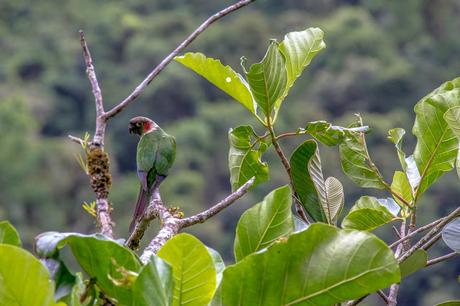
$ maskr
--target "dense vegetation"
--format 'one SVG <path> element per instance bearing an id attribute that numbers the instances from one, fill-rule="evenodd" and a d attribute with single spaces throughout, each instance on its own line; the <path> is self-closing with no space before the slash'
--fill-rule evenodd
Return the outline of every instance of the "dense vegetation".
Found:
<path id="1" fill-rule="evenodd" d="M 0 140 L 2 147 L 0 154 L 0 211 L 2 218 L 11 220 L 29 246 L 33 236 L 45 230 L 53 230 L 90 232 L 93 228 L 92 219 L 81 207 L 81 202 L 93 200 L 86 180 L 73 157 L 78 149 L 65 138 L 68 133 L 79 134 L 92 130 L 94 111 L 81 57 L 76 29 L 83 28 L 91 42 L 106 103 L 113 105 L 126 95 L 150 69 L 208 14 L 223 4 L 218 2 L 201 1 L 174 5 L 164 0 L 147 5 L 140 1 L 100 3 L 88 1 L 68 1 L 56 11 L 50 1 L 30 5 L 25 1 L 4 1 L 0 6 L 1 55 L 0 72 Z M 344 124 L 351 121 L 353 113 L 359 111 L 372 129 L 368 142 L 376 163 L 389 180 L 393 170 L 399 167 L 391 143 L 384 140 L 389 129 L 397 126 L 411 130 L 414 116 L 410 109 L 427 91 L 456 76 L 460 70 L 460 42 L 454 38 L 459 25 L 453 14 L 460 6 L 454 1 L 408 1 L 390 5 L 383 1 L 330 1 L 320 4 L 313 1 L 286 1 L 274 4 L 267 0 L 229 17 L 213 27 L 191 47 L 237 68 L 241 54 L 254 62 L 263 56 L 268 38 L 282 35 L 289 30 L 319 25 L 325 32 L 328 48 L 318 56 L 290 93 L 287 106 L 278 120 L 278 130 L 304 126 L 308 121 L 322 119 Z M 173 174 L 162 187 L 165 200 L 190 212 L 198 211 L 221 197 L 230 188 L 226 160 L 228 145 L 225 136 L 228 129 L 244 122 L 258 124 L 241 107 L 220 93 L 211 85 L 173 63 L 134 106 L 111 123 L 107 147 L 113 157 L 112 164 L 116 170 L 114 180 L 118 187 L 111 195 L 115 208 L 118 236 L 125 236 L 127 225 L 138 184 L 135 175 L 135 140 L 127 135 L 126 123 L 131 116 L 141 114 L 151 116 L 177 138 L 179 151 Z M 272 162 L 270 182 L 259 186 L 231 210 L 224 213 L 222 218 L 193 229 L 199 237 L 229 258 L 236 219 L 248 205 L 258 202 L 273 187 L 288 183 L 280 165 Z M 401 302 L 413 305 L 419 300 L 429 305 L 455 294 L 455 282 L 444 283 L 444 279 L 457 277 L 455 261 L 431 271 L 431 277 L 418 276 L 409 279 L 401 294 Z M 420 224 L 448 212 L 458 196 L 458 182 L 447 177 L 421 200 Z M 321 153 L 327 162 L 324 171 L 342 180 L 348 197 L 345 202 L 346 209 L 363 193 L 341 174 L 339 163 L 333 165 L 335 150 L 325 150 Z M 437 288 L 435 293 L 416 294 L 416 289 Z M 405 146 L 410 148 L 415 141 L 408 136 Z M 295 147 L 295 141 L 284 143 L 289 150 Z M 391 228 L 383 234 L 392 235 Z"/>

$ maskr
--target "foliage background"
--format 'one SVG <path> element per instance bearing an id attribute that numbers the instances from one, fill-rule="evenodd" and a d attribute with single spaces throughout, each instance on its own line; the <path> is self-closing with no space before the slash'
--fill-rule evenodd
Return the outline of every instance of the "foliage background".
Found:
<path id="1" fill-rule="evenodd" d="M 35 235 L 47 230 L 90 232 L 94 229 L 92 218 L 80 207 L 83 201 L 93 201 L 86 177 L 73 157 L 80 149 L 66 138 L 67 134 L 81 135 L 94 129 L 94 104 L 84 69 L 77 31 L 83 28 L 90 45 L 107 107 L 123 99 L 152 68 L 210 14 L 226 5 L 231 1 L 179 0 L 175 1 L 163 0 L 95 1 L 85 0 L 51 1 L 1 0 L 0 5 L 0 219 L 9 219 L 18 229 L 29 248 Z M 270 38 L 281 40 L 284 33 L 317 25 L 323 29 L 328 47 L 316 58 L 290 93 L 279 119 L 278 131 L 296 130 L 310 120 L 329 120 L 337 124 L 346 124 L 358 110 L 372 129 L 368 142 L 371 153 L 387 178 L 398 165 L 393 145 L 385 140 L 388 129 L 401 126 L 410 132 L 414 118 L 413 105 L 424 95 L 443 82 L 460 75 L 460 18 L 460 3 L 455 0 L 416 0 L 396 1 L 374 0 L 283 0 L 259 0 L 254 4 L 218 22 L 192 44 L 187 51 L 200 51 L 238 69 L 242 54 L 254 63 L 262 58 Z M 138 186 L 135 170 L 135 150 L 137 139 L 127 133 L 127 121 L 134 115 L 150 116 L 177 138 L 178 154 L 171 174 L 162 187 L 163 199 L 170 205 L 180 206 L 188 214 L 207 207 L 228 193 L 230 189 L 227 161 L 227 130 L 248 121 L 258 127 L 241 106 L 222 94 L 210 84 L 174 62 L 128 110 L 110 122 L 106 147 L 112 157 L 114 185 L 111 195 L 118 237 L 126 237 Z M 261 200 L 269 190 L 287 182 L 277 158 L 272 154 L 271 181 L 257 188 L 220 216 L 191 230 L 204 242 L 219 250 L 228 261 L 232 260 L 232 243 L 237 219 L 244 210 Z M 454 281 L 460 270 L 460 261 L 453 260 L 408 278 L 401 291 L 400 305 L 430 305 L 450 298 L 460 298 L 459 285 Z M 423 224 L 451 210 L 460 196 L 459 180 L 452 173 L 442 178 L 420 204 L 419 224 Z M 322 147 L 324 174 L 338 176 L 344 184 L 348 209 L 359 196 L 369 192 L 355 187 L 341 172 L 336 150 Z M 378 232 L 387 239 L 395 239 L 390 227 Z M 413 150 L 414 138 L 408 137 L 404 147 L 408 153 Z M 287 149 L 293 149 L 296 142 L 283 142 Z M 447 251 L 441 241 L 435 252 Z"/>

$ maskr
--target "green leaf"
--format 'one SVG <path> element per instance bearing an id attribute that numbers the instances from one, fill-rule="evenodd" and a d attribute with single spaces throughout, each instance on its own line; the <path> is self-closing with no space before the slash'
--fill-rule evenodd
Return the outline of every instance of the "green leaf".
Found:
<path id="1" fill-rule="evenodd" d="M 251 91 L 256 102 L 263 112 L 266 118 L 270 117 L 277 101 L 283 94 L 286 88 L 287 80 L 287 75 L 285 63 L 285 59 L 278 47 L 278 43 L 272 40 L 267 51 L 267 52 L 261 62 L 251 65 L 249 69 L 246 73 L 247 78 Z"/>
<path id="2" fill-rule="evenodd" d="M 428 256 L 426 251 L 421 249 L 418 249 L 410 256 L 402 262 L 400 264 L 401 277 L 403 278 L 408 276 L 408 275 L 412 274 L 425 267 L 427 262 Z"/>
<path id="3" fill-rule="evenodd" d="M 268 165 L 261 161 L 261 155 L 266 149 L 269 143 L 261 141 L 258 147 L 253 147 L 253 145 L 257 136 L 251 126 L 244 125 L 229 130 L 229 142 L 230 146 L 228 159 L 229 159 L 230 180 L 233 192 L 246 182 L 253 177 L 255 177 L 255 181 L 252 187 L 253 187 L 269 179 L 269 174 Z"/>
<path id="4" fill-rule="evenodd" d="M 303 206 L 313 219 L 313 220 L 328 223 L 328 218 L 322 204 L 327 203 L 327 196 L 325 188 L 323 175 L 321 167 L 321 162 L 318 149 L 317 144 L 314 140 L 307 140 L 300 145 L 299 145 L 293 153 L 290 159 L 292 181 L 298 197 Z"/>
<path id="5" fill-rule="evenodd" d="M 460 306 L 460 300 L 454 301 L 453 299 L 452 301 L 448 301 L 434 305 L 437 306 Z"/>
<path id="6" fill-rule="evenodd" d="M 390 141 L 394 143 L 396 148 L 399 160 L 403 170 L 406 171 L 407 166 L 406 161 L 406 155 L 404 151 L 402 149 L 402 141 L 405 134 L 406 133 L 404 129 L 400 128 L 395 128 L 388 131 L 388 135 L 387 137 Z"/>
<path id="7" fill-rule="evenodd" d="M 225 268 L 225 264 L 222 258 L 219 253 L 215 250 L 209 247 L 207 248 L 213 260 L 217 275 L 216 276 L 216 284 L 217 288 L 211 301 L 208 306 L 222 306 L 221 285 L 221 281 L 223 276 L 223 272 Z"/>
<path id="8" fill-rule="evenodd" d="M 80 300 L 82 296 L 85 292 L 86 291 L 86 287 L 83 281 L 83 278 L 81 273 L 76 273 L 75 278 L 75 282 L 71 292 L 69 296 L 64 299 L 64 303 L 65 302 L 70 306 L 81 306 L 85 305 Z"/>
<path id="9" fill-rule="evenodd" d="M 273 191 L 265 197 L 263 201 L 255 205 L 249 209 L 241 216 L 236 229 L 236 236 L 234 246 L 235 259 L 238 261 L 251 254 L 267 247 L 279 238 L 287 236 L 294 230 L 293 218 L 291 210 L 292 200 L 291 189 L 287 186 L 283 186 Z"/>
<path id="10" fill-rule="evenodd" d="M 460 106 L 456 106 L 456 107 L 449 108 L 444 115 L 444 119 L 445 119 L 449 127 L 453 132 L 459 141 L 460 139 Z M 460 154 L 458 154 L 459 150 L 460 152 L 460 146 L 457 152 L 456 166 L 457 174 L 460 178 Z"/>
<path id="11" fill-rule="evenodd" d="M 359 186 L 365 188 L 369 188 L 384 189 L 385 187 L 384 180 L 376 167 L 370 158 L 364 136 L 363 132 L 348 134 L 344 142 L 340 143 L 339 150 L 342 168 L 346 175 L 355 183 Z"/>
<path id="12" fill-rule="evenodd" d="M 411 203 L 413 199 L 412 190 L 411 186 L 409 182 L 405 173 L 400 171 L 396 171 L 394 174 L 393 179 L 391 186 L 391 189 L 403 198 L 407 203 Z M 401 200 L 394 196 L 393 196 L 395 200 L 399 205 L 403 206 L 404 204 Z"/>
<path id="13" fill-rule="evenodd" d="M 231 67 L 223 65 L 219 60 L 207 57 L 201 53 L 187 53 L 182 56 L 177 56 L 173 59 L 200 75 L 239 102 L 252 113 L 256 116 L 256 105 L 253 100 L 251 93 L 247 84 L 241 75 L 235 72 Z"/>
<path id="14" fill-rule="evenodd" d="M 357 201 L 350 211 L 345 217 L 342 222 L 342 227 L 360 230 L 370 231 L 374 229 L 390 222 L 396 220 L 395 215 L 394 215 L 374 197 L 367 196 L 363 196 Z"/>
<path id="15" fill-rule="evenodd" d="M 457 252 L 460 252 L 460 218 L 456 218 L 445 226 L 442 231 L 442 237 L 447 246 L 453 250 Z"/>
<path id="16" fill-rule="evenodd" d="M 173 304 L 175 306 L 179 305 L 198 306 L 207 305 L 210 301 L 216 289 L 216 271 L 213 260 L 205 245 L 191 234 L 182 233 L 175 236 L 164 245 L 158 253 L 158 256 L 163 259 L 171 265 L 173 270 L 173 275 L 175 282 Z"/>
<path id="17" fill-rule="evenodd" d="M 393 283 L 399 282 L 400 278 L 399 268 L 392 252 L 385 243 L 372 234 L 363 231 L 341 230 L 329 225 L 316 223 L 309 226 L 307 230 L 290 235 L 286 241 L 281 241 L 273 245 L 264 252 L 252 254 L 236 264 L 225 269 L 222 284 L 223 305 L 250 306 L 254 305 L 275 306 L 302 305 L 329 306 L 340 302 L 354 299 L 387 287 Z"/>
<path id="18" fill-rule="evenodd" d="M 172 269 L 167 263 L 157 256 L 152 256 L 148 263 L 142 267 L 139 274 L 134 283 L 132 289 L 134 302 L 133 305 L 140 306 L 148 306 L 153 305 L 164 306 L 168 306 L 172 304 L 174 283 Z"/>
<path id="19" fill-rule="evenodd" d="M 20 247 L 22 244 L 20 238 L 20 237 L 16 229 L 7 221 L 0 221 L 0 244 L 9 244 Z"/>
<path id="20" fill-rule="evenodd" d="M 7 244 L 0 244 L 0 304 L 11 306 L 48 306 L 55 305 L 53 297 L 54 289 L 53 281 L 50 280 L 48 271 L 44 265 L 30 253 L 16 246 Z"/>
<path id="21" fill-rule="evenodd" d="M 342 128 L 334 126 L 330 123 L 325 121 L 316 121 L 310 122 L 306 125 L 305 131 L 317 140 L 322 143 L 329 146 L 333 146 L 338 144 L 342 142 L 344 138 L 345 134 Z"/>
<path id="22" fill-rule="evenodd" d="M 444 118 L 444 115 L 449 108 L 456 106 L 460 106 L 460 78 L 458 78 L 443 84 L 438 88 L 423 98 L 416 104 L 415 109 L 416 117 L 413 129 L 413 133 L 417 138 L 417 142 L 414 154 L 418 169 L 421 174 L 421 180 L 417 190 L 416 199 L 433 183 L 444 173 L 452 170 L 457 156 L 458 146 L 458 141 L 453 132 Z"/>
<path id="23" fill-rule="evenodd" d="M 338 217 L 343 208 L 344 202 L 344 194 L 343 187 L 340 181 L 334 177 L 328 177 L 325 182 L 325 187 L 327 198 L 327 204 L 326 202 L 327 207 L 325 210 L 329 220 L 330 224 L 336 225 Z"/>
<path id="24" fill-rule="evenodd" d="M 322 30 L 318 28 L 309 28 L 303 31 L 291 32 L 285 35 L 284 39 L 279 46 L 279 49 L 284 56 L 287 74 L 287 82 L 285 90 L 283 94 L 276 103 L 275 110 L 278 111 L 283 101 L 288 94 L 289 90 L 293 85 L 295 81 L 301 74 L 305 67 L 309 65 L 312 60 L 320 51 L 326 47 L 326 45 L 323 39 L 324 34 Z"/>
<path id="25" fill-rule="evenodd" d="M 38 236 L 36 241 L 37 249 L 41 249 L 40 253 L 56 256 L 57 250 L 68 244 L 75 258 L 83 270 L 91 277 L 96 279 L 96 283 L 101 290 L 110 297 L 122 304 L 131 305 L 132 301 L 131 281 L 124 272 L 130 271 L 135 273 L 139 272 L 141 265 L 136 255 L 130 250 L 100 234 L 90 235 L 86 235 L 74 233 L 64 233 L 48 232 Z M 114 280 L 126 284 L 122 286 L 115 283 Z"/>

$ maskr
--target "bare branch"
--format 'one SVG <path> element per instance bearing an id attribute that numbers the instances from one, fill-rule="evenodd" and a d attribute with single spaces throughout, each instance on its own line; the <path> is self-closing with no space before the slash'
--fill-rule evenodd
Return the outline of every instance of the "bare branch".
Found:
<path id="1" fill-rule="evenodd" d="M 134 248 L 138 246 L 141 239 L 148 225 L 147 222 L 157 216 L 161 221 L 161 229 L 146 248 L 140 258 L 143 263 L 147 263 L 152 255 L 156 254 L 163 245 L 183 228 L 191 226 L 198 223 L 202 223 L 211 217 L 217 214 L 243 196 L 254 183 L 255 178 L 252 178 L 234 192 L 218 203 L 207 210 L 190 217 L 182 219 L 173 216 L 170 211 L 166 208 L 161 200 L 159 192 L 154 193 L 149 206 L 141 220 L 137 223 L 134 231 L 126 243 L 130 248 Z"/>
<path id="2" fill-rule="evenodd" d="M 95 99 L 96 116 L 95 133 L 93 139 L 90 145 L 89 152 L 87 158 L 91 185 L 96 195 L 97 226 L 101 229 L 101 233 L 113 239 L 113 223 L 111 219 L 111 208 L 108 199 L 108 195 L 111 182 L 111 178 L 109 170 L 109 161 L 107 153 L 103 151 L 106 125 L 106 121 L 104 118 L 104 111 L 102 93 L 100 89 L 92 59 L 83 31 L 79 31 L 80 37 L 80 41 L 86 66 L 86 72 L 92 88 L 92 92 Z"/>
<path id="3" fill-rule="evenodd" d="M 96 108 L 96 115 L 99 116 L 104 113 L 103 101 L 102 94 L 96 75 L 91 54 L 87 45 L 84 33 L 81 29 L 79 32 L 80 36 L 80 41 L 83 52 L 84 57 L 86 66 L 86 72 L 92 87 L 92 92 L 94 96 L 95 100 Z"/>
<path id="4" fill-rule="evenodd" d="M 448 223 L 455 218 L 460 214 L 460 207 L 457 207 L 454 211 L 445 217 L 436 225 L 424 236 L 412 247 L 398 259 L 399 264 L 410 256 L 417 250 L 421 248 L 434 237 L 436 237 L 441 231 L 447 223 Z"/>
<path id="5" fill-rule="evenodd" d="M 255 177 L 253 177 L 245 183 L 234 192 L 221 201 L 210 208 L 202 212 L 190 217 L 186 218 L 180 220 L 181 228 L 188 227 L 198 223 L 203 223 L 208 219 L 212 217 L 233 203 L 247 193 L 248 189 L 253 185 L 255 181 Z"/>
<path id="6" fill-rule="evenodd" d="M 390 286 L 390 292 L 389 292 L 387 305 L 392 306 L 396 306 L 397 304 L 397 297 L 399 290 L 400 286 L 399 283 L 395 283 Z M 406 234 L 406 221 L 404 218 L 401 223 L 399 234 L 399 237 L 404 238 Z M 397 247 L 397 248 L 395 252 L 395 257 L 398 258 L 405 248 L 405 244 L 404 242 L 400 242 Z"/>
<path id="7" fill-rule="evenodd" d="M 392 243 L 389 247 L 392 248 L 402 242 L 413 237 L 421 232 L 425 231 L 431 228 L 441 222 L 444 218 L 441 218 L 437 220 L 424 226 L 420 227 L 404 237 Z M 399 232 L 398 235 L 399 237 Z"/>
<path id="8" fill-rule="evenodd" d="M 451 252 L 451 253 L 435 258 L 428 261 L 426 265 L 427 267 L 444 261 L 448 260 L 457 256 L 460 255 L 460 253 L 455 252 Z"/>
<path id="9" fill-rule="evenodd" d="M 70 135 L 68 135 L 68 138 L 72 141 L 78 144 L 83 145 L 84 143 L 84 142 L 81 138 Z"/>
<path id="10" fill-rule="evenodd" d="M 377 293 L 382 299 L 384 302 L 388 304 L 389 300 L 388 302 L 388 297 L 386 295 L 382 290 L 378 290 Z"/>
<path id="11" fill-rule="evenodd" d="M 136 99 L 146 88 L 152 81 L 173 59 L 176 56 L 182 51 L 197 37 L 211 25 L 211 24 L 230 13 L 243 7 L 255 1 L 256 0 L 242 0 L 216 13 L 210 17 L 204 22 L 166 57 L 158 64 L 140 84 L 136 87 L 134 91 L 130 94 L 122 101 L 110 110 L 105 113 L 104 117 L 107 120 L 116 115 Z"/>

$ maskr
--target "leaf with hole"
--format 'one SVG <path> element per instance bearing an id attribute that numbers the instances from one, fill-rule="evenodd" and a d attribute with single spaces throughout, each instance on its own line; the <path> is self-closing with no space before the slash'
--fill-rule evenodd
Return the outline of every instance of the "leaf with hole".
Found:
<path id="1" fill-rule="evenodd" d="M 249 209 L 241 216 L 236 229 L 236 236 L 234 244 L 234 249 L 235 259 L 237 262 L 241 260 L 245 257 L 251 254 L 267 247 L 275 241 L 292 233 L 294 229 L 293 218 L 291 210 L 292 200 L 291 189 L 287 186 L 276 189 L 266 196 L 263 201 L 255 205 Z"/>
<path id="2" fill-rule="evenodd" d="M 307 230 L 290 235 L 288 239 L 279 241 L 264 251 L 250 255 L 241 261 L 225 269 L 222 284 L 223 305 L 242 306 L 262 305 L 267 306 L 311 305 L 322 306 L 330 306 L 341 302 L 358 298 L 375 291 L 389 286 L 400 281 L 400 274 L 398 265 L 392 252 L 384 242 L 368 232 L 351 230 L 341 230 L 329 225 L 316 223 L 309 226 Z"/>
<path id="3" fill-rule="evenodd" d="M 198 306 L 207 305 L 211 300 L 216 290 L 216 269 L 213 259 L 205 245 L 191 234 L 182 233 L 175 236 L 170 240 L 165 243 L 157 255 L 171 265 L 173 273 L 174 283 L 173 306 L 185 305 L 190 306 Z"/>
<path id="4" fill-rule="evenodd" d="M 254 146 L 257 136 L 251 126 L 243 125 L 229 130 L 229 141 L 230 147 L 228 156 L 229 164 L 231 186 L 233 192 L 253 177 L 255 177 L 255 181 L 252 187 L 253 187 L 269 179 L 269 172 L 268 165 L 261 161 L 262 154 L 270 144 L 265 141 L 259 141 L 258 146 Z"/>
<path id="5" fill-rule="evenodd" d="M 235 72 L 231 67 L 223 65 L 219 60 L 207 57 L 201 53 L 187 53 L 182 56 L 177 56 L 173 59 L 186 67 L 192 70 L 206 79 L 214 85 L 229 95 L 240 103 L 252 113 L 256 115 L 257 111 L 256 108 L 257 104 L 255 104 L 250 91 L 249 86 L 241 75 Z"/>

